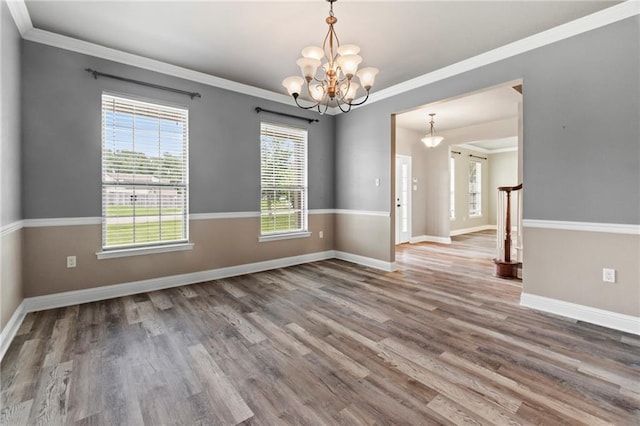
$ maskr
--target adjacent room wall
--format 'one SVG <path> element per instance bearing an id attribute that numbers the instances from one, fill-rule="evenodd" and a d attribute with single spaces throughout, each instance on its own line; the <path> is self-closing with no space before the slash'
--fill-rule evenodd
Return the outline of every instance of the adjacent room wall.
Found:
<path id="1" fill-rule="evenodd" d="M 397 154 L 412 156 L 412 175 L 418 179 L 417 190 L 412 190 L 412 238 L 416 241 L 447 241 L 452 231 L 462 231 L 495 224 L 495 208 L 496 198 L 492 191 L 491 172 L 493 168 L 489 155 L 454 145 L 488 139 L 499 139 L 517 135 L 517 117 L 513 117 L 445 131 L 441 133 L 446 138 L 437 148 L 426 148 L 420 140 L 424 134 L 409 129 L 397 127 L 395 132 Z M 468 169 L 469 153 L 490 159 L 483 161 L 483 214 L 479 217 L 468 217 Z M 450 197 L 449 152 L 449 146 L 454 146 L 454 150 L 463 154 L 453 156 L 456 160 L 456 218 L 450 221 L 449 214 Z"/>
<path id="2" fill-rule="evenodd" d="M 1 41 L 0 90 L 1 96 L 0 103 L 1 129 L 0 142 L 0 250 L 0 330 L 4 330 L 11 317 L 23 299 L 22 277 L 21 273 L 22 233 L 20 222 L 22 218 L 21 197 L 20 94 L 21 81 L 20 72 L 20 36 L 5 2 L 0 2 Z"/>
<path id="3" fill-rule="evenodd" d="M 490 225 L 496 225 L 497 215 L 497 188 L 503 186 L 515 186 L 519 184 L 518 179 L 518 151 L 507 152 L 491 154 L 488 155 L 491 166 L 489 172 L 489 186 L 488 201 L 489 213 L 488 220 Z M 514 208 L 515 204 L 511 206 Z M 515 220 L 515 216 L 512 218 Z"/>
<path id="4" fill-rule="evenodd" d="M 24 233 L 24 292 L 27 297 L 129 282 L 333 250 L 334 215 L 321 210 L 334 209 L 334 117 L 320 116 L 320 123 L 311 123 L 253 111 L 255 107 L 317 117 L 314 113 L 226 90 L 28 41 L 23 41 L 22 67 L 23 71 L 22 109 L 24 117 L 38 117 L 23 122 L 23 183 L 25 228 Z M 190 213 L 204 215 L 190 222 L 190 239 L 195 245 L 193 250 L 113 259 L 97 260 L 95 253 L 101 251 L 101 95 L 105 91 L 185 106 L 189 108 L 190 148 Z M 309 129 L 309 208 L 318 212 L 309 216 L 311 237 L 259 243 L 259 217 L 245 217 L 260 210 L 259 128 L 261 120 L 286 124 Z M 94 79 L 84 68 L 202 93 L 199 99 L 109 79 Z M 69 255 L 77 255 L 77 268 L 66 269 L 65 258 Z M 56 226 L 55 219 L 71 218 L 71 225 Z M 212 215 L 225 212 L 226 217 Z"/>
<path id="5" fill-rule="evenodd" d="M 548 227 L 557 222 L 585 222 L 601 224 L 640 224 L 640 123 L 638 119 L 640 112 L 640 56 L 639 37 L 640 17 L 635 16 L 594 30 L 373 103 L 336 118 L 336 208 L 342 209 L 390 211 L 393 192 L 391 115 L 427 104 L 522 78 L 524 88 L 523 113 L 524 130 L 523 149 L 524 217 L 529 220 L 543 220 L 542 225 Z M 590 273 L 588 281 L 575 279 L 583 274 L 584 252 L 567 250 L 562 259 L 539 255 L 548 251 L 549 245 L 564 246 L 563 233 L 556 233 L 544 239 L 535 237 L 541 228 L 526 228 L 524 238 L 524 292 L 574 303 L 584 303 L 591 307 L 640 316 L 637 260 L 634 265 L 624 262 L 620 264 L 619 280 L 614 286 L 601 283 L 601 269 L 609 262 L 602 252 L 617 253 L 620 249 L 617 238 L 633 241 L 626 246 L 625 256 L 640 258 L 640 237 L 602 232 L 593 236 L 600 244 L 599 251 L 590 256 L 590 262 L 599 267 Z M 354 251 L 371 250 L 370 245 L 384 246 L 389 240 L 374 241 L 367 236 L 381 231 L 377 229 L 366 235 L 344 229 L 340 238 L 351 240 Z M 553 271 L 553 277 L 528 275 L 527 270 Z M 386 234 L 393 235 L 393 222 L 379 224 L 387 227 Z M 394 261 L 394 252 L 390 251 L 382 260 Z M 382 185 L 376 188 L 373 183 L 375 177 L 381 177 Z M 585 292 L 600 296 L 587 300 L 583 299 Z M 585 49 L 599 53 L 595 55 L 584 55 Z"/>
<path id="6" fill-rule="evenodd" d="M 451 232 L 468 230 L 469 229 L 476 229 L 490 224 L 490 206 L 491 202 L 490 195 L 491 189 L 490 180 L 491 170 L 493 166 L 489 155 L 465 148 L 453 145 L 450 150 L 460 152 L 460 154 L 450 153 L 455 162 L 455 205 L 456 209 L 455 218 L 450 221 L 451 225 Z M 482 188 L 481 199 L 481 215 L 472 217 L 469 213 L 469 165 L 471 161 L 478 161 L 481 165 L 481 184 Z M 483 158 L 474 158 L 469 156 L 472 155 Z"/>
<path id="7" fill-rule="evenodd" d="M 448 191 L 442 191 L 441 179 L 448 179 L 448 175 L 439 164 L 439 156 L 433 156 L 434 152 L 425 146 L 420 140 L 425 134 L 408 129 L 396 127 L 396 154 L 412 156 L 412 177 L 417 179 L 417 182 L 412 182 L 411 221 L 411 237 L 417 241 L 430 237 L 449 237 L 449 224 L 448 217 L 443 221 L 441 212 L 443 208 L 448 208 Z"/>

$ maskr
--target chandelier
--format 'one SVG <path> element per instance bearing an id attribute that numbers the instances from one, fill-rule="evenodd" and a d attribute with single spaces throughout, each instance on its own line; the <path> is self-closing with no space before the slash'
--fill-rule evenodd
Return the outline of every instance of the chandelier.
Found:
<path id="1" fill-rule="evenodd" d="M 439 136 L 434 136 L 434 119 L 435 113 L 429 113 L 430 118 L 430 130 L 429 134 L 425 135 L 421 140 L 427 147 L 432 148 L 438 146 L 445 137 Z"/>
<path id="2" fill-rule="evenodd" d="M 289 76 L 282 83 L 294 100 L 297 106 L 304 109 L 316 108 L 320 114 L 324 114 L 330 106 L 336 106 L 343 112 L 349 112 L 352 106 L 362 105 L 367 101 L 377 73 L 378 69 L 370 67 L 358 70 L 358 66 L 362 61 L 362 57 L 358 55 L 360 48 L 352 44 L 340 45 L 334 26 L 337 20 L 333 12 L 333 3 L 338 0 L 327 0 L 330 4 L 330 10 L 329 15 L 326 19 L 329 29 L 324 39 L 322 47 L 312 46 L 305 47 L 302 51 L 302 58 L 298 59 L 296 63 L 300 67 L 302 76 Z M 298 99 L 303 89 L 306 85 L 306 91 L 314 104 L 308 106 L 301 105 Z M 353 103 L 361 86 L 366 92 L 365 99 L 357 103 Z M 354 75 L 359 81 L 359 85 L 354 79 Z"/>

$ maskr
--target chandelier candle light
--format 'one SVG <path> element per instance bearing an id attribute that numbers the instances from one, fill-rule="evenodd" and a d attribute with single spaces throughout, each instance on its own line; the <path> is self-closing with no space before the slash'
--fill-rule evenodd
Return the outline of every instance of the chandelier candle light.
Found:
<path id="1" fill-rule="evenodd" d="M 302 51 L 302 58 L 298 59 L 296 63 L 301 68 L 302 76 L 291 76 L 286 78 L 282 84 L 294 99 L 298 107 L 305 109 L 317 108 L 319 114 L 324 114 L 330 105 L 336 106 L 343 112 L 349 112 L 352 106 L 362 105 L 368 99 L 370 90 L 373 85 L 378 69 L 370 67 L 358 70 L 358 66 L 362 61 L 362 57 L 358 55 L 360 48 L 352 44 L 340 45 L 334 26 L 337 20 L 333 12 L 333 3 L 338 0 L 327 0 L 330 4 L 330 14 L 326 19 L 329 29 L 323 42 L 322 48 L 315 46 L 305 47 Z M 309 106 L 301 105 L 298 100 L 306 81 L 307 94 L 312 98 L 315 103 Z M 365 99 L 357 103 L 353 102 L 361 85 L 367 93 Z M 354 81 L 354 75 L 358 78 L 360 84 Z"/>
<path id="2" fill-rule="evenodd" d="M 430 113 L 429 116 L 431 117 L 430 122 L 430 133 L 426 135 L 421 140 L 427 147 L 432 148 L 438 146 L 445 137 L 439 136 L 434 136 L 434 119 L 435 113 Z"/>

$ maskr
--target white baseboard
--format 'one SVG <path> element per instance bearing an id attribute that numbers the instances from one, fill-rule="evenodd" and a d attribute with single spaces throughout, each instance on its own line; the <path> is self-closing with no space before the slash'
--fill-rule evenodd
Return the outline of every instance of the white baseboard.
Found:
<path id="1" fill-rule="evenodd" d="M 23 301 L 17 308 L 6 325 L 2 330 L 0 334 L 0 361 L 2 360 L 6 352 L 17 333 L 27 313 L 25 309 L 25 302 Z"/>
<path id="2" fill-rule="evenodd" d="M 24 301 L 26 312 L 30 312 L 92 302 L 175 287 L 252 273 L 333 258 L 334 251 L 326 251 L 302 255 L 265 261 L 196 272 L 106 286 L 28 298 Z"/>
<path id="3" fill-rule="evenodd" d="M 637 335 L 640 335 L 640 317 L 631 316 L 564 301 L 526 293 L 522 293 L 520 303 L 520 305 L 526 307 L 575 319 L 581 321 Z"/>
<path id="4" fill-rule="evenodd" d="M 190 273 L 93 288 L 34 297 L 24 299 L 0 334 L 0 360 L 1 360 L 16 334 L 27 313 L 104 300 L 119 297 L 142 293 L 236 276 L 335 258 L 386 271 L 396 270 L 395 263 L 388 262 L 344 252 L 329 250 L 321 252 L 246 264 Z"/>
<path id="5" fill-rule="evenodd" d="M 345 252 L 339 251 L 334 251 L 334 257 L 338 259 L 378 269 L 389 272 L 394 271 L 397 269 L 395 262 L 387 262 L 372 258 L 353 254 Z"/>
<path id="6" fill-rule="evenodd" d="M 455 236 L 476 232 L 488 230 L 496 230 L 498 226 L 494 225 L 481 225 L 481 226 L 459 229 L 450 231 L 450 236 Z"/>
<path id="7" fill-rule="evenodd" d="M 419 236 L 411 237 L 409 241 L 412 244 L 424 242 L 429 242 L 447 244 L 451 244 L 451 238 L 449 237 L 441 237 L 425 235 L 421 235 Z"/>

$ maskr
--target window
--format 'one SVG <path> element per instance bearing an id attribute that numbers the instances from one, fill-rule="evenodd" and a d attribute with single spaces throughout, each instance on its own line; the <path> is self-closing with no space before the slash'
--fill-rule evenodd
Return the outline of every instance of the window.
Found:
<path id="1" fill-rule="evenodd" d="M 469 216 L 480 216 L 482 213 L 482 205 L 481 203 L 482 199 L 481 195 L 482 181 L 482 172 L 481 163 L 477 161 L 471 161 L 469 164 Z"/>
<path id="2" fill-rule="evenodd" d="M 261 123 L 260 135 L 261 151 L 261 236 L 307 232 L 307 131 L 268 123 Z"/>
<path id="3" fill-rule="evenodd" d="M 452 156 L 450 159 L 450 219 L 455 219 L 455 160 Z"/>
<path id="4" fill-rule="evenodd" d="M 128 248 L 183 242 L 188 241 L 188 110 L 160 105 L 104 94 L 102 98 L 102 233 L 103 249 Z"/>

